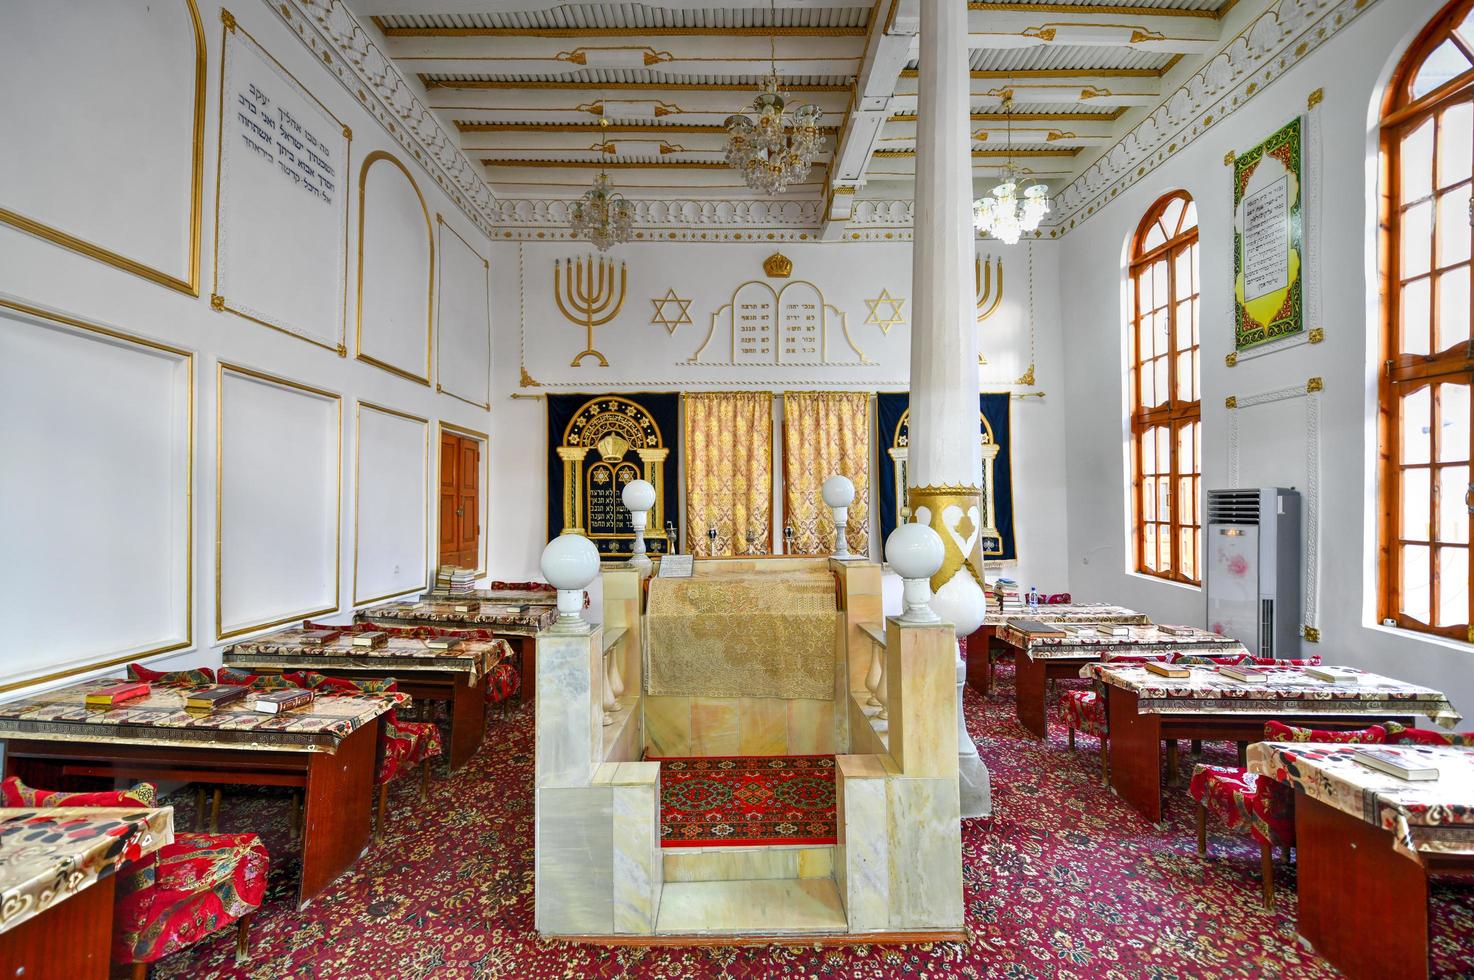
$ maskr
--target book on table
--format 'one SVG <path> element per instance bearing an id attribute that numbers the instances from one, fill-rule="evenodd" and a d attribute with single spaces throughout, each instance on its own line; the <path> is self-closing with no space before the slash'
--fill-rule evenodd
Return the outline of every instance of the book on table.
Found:
<path id="1" fill-rule="evenodd" d="M 1439 779 L 1439 769 L 1430 764 L 1430 760 L 1420 757 L 1416 751 L 1388 748 L 1357 748 L 1355 758 L 1358 763 L 1381 772 L 1409 781 L 1426 781 Z"/>
<path id="2" fill-rule="evenodd" d="M 89 707 L 111 707 L 146 696 L 150 691 L 150 684 L 145 681 L 126 681 L 112 684 L 90 692 L 86 695 L 85 704 Z"/>
<path id="3" fill-rule="evenodd" d="M 1192 672 L 1189 667 L 1171 664 L 1159 661 L 1148 661 L 1143 665 L 1147 671 L 1162 677 L 1177 679 L 1182 679 L 1190 677 Z"/>
<path id="4" fill-rule="evenodd" d="M 1009 627 L 1025 634 L 1031 638 L 1064 638 L 1070 635 L 1060 624 L 1047 624 L 1036 620 L 1024 619 L 1011 619 L 1006 622 Z"/>
<path id="5" fill-rule="evenodd" d="M 313 629 L 306 629 L 301 633 L 300 643 L 305 646 L 322 646 L 332 642 L 341 636 L 343 632 L 341 629 L 317 628 Z"/>
<path id="6" fill-rule="evenodd" d="M 481 608 L 481 603 L 475 600 L 467 601 L 461 601 L 459 600 L 454 602 L 453 607 L 454 612 L 472 614 L 479 612 Z"/>
<path id="7" fill-rule="evenodd" d="M 1194 635 L 1198 632 L 1197 628 L 1189 626 L 1173 625 L 1160 625 L 1156 628 L 1163 634 L 1174 636 L 1189 636 Z"/>
<path id="8" fill-rule="evenodd" d="M 435 636 L 426 640 L 427 647 L 431 649 L 442 650 L 454 650 L 461 646 L 463 642 L 461 638 L 452 636 Z"/>
<path id="9" fill-rule="evenodd" d="M 312 689 L 292 688 L 258 693 L 252 705 L 253 710 L 263 713 L 277 714 L 311 705 L 314 697 Z"/>
<path id="10" fill-rule="evenodd" d="M 1095 628 L 1105 634 L 1114 637 L 1125 637 L 1130 635 L 1129 627 L 1125 625 L 1115 624 L 1098 624 Z"/>
<path id="11" fill-rule="evenodd" d="M 1266 671 L 1253 667 L 1249 667 L 1229 665 L 1224 665 L 1217 668 L 1217 672 L 1221 675 L 1240 682 L 1255 682 L 1267 680 L 1269 675 Z"/>
<path id="12" fill-rule="evenodd" d="M 1334 683 L 1355 683 L 1359 681 L 1362 675 L 1361 671 L 1352 668 L 1313 666 L 1302 667 L 1302 672 L 1306 675 L 1319 680 Z"/>
<path id="13" fill-rule="evenodd" d="M 244 685 L 220 685 L 186 694 L 185 705 L 187 710 L 208 712 L 244 699 L 250 690 Z"/>
<path id="14" fill-rule="evenodd" d="M 388 633 L 379 631 L 354 634 L 352 642 L 352 646 L 360 648 L 375 649 L 384 647 L 388 641 Z"/>

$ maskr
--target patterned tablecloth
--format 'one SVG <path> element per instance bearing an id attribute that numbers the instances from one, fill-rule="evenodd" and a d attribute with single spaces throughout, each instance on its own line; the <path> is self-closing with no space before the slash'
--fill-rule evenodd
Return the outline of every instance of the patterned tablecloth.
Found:
<path id="1" fill-rule="evenodd" d="M 1043 604 L 1032 610 L 1027 609 L 1006 613 L 992 608 L 986 613 L 983 625 L 1001 627 L 1010 619 L 1029 619 L 1049 623 L 1094 623 L 1128 625 L 1151 625 L 1148 615 L 1117 605 L 1098 603 Z"/>
<path id="2" fill-rule="evenodd" d="M 1098 683 L 1136 693 L 1140 714 L 1354 714 L 1403 716 L 1421 714 L 1450 729 L 1461 717 L 1442 692 L 1363 671 L 1357 683 L 1321 681 L 1294 667 L 1265 667 L 1268 679 L 1245 683 L 1222 674 L 1214 667 L 1190 667 L 1190 677 L 1177 679 L 1161 677 L 1140 666 L 1089 664 L 1081 668 L 1081 677 L 1094 677 Z"/>
<path id="3" fill-rule="evenodd" d="M 999 639 L 1025 652 L 1033 659 L 1110 658 L 1126 656 L 1162 656 L 1177 652 L 1183 652 L 1205 656 L 1246 654 L 1246 648 L 1237 640 L 1196 628 L 1189 634 L 1176 635 L 1163 632 L 1156 626 L 1126 626 L 1127 636 L 1113 636 L 1101 631 L 1089 632 L 1089 624 L 1075 624 L 1081 631 L 1064 637 L 1032 637 L 1007 622 L 998 632 Z"/>
<path id="4" fill-rule="evenodd" d="M 541 632 L 556 622 L 558 614 L 556 606 L 533 606 L 518 612 L 508 612 L 509 607 L 483 601 L 477 612 L 457 612 L 453 601 L 414 602 L 402 601 L 385 603 L 359 610 L 355 615 L 356 620 L 362 622 L 381 622 L 393 624 L 429 624 L 493 629 L 510 627 L 525 632 Z"/>
<path id="5" fill-rule="evenodd" d="M 0 808 L 0 932 L 13 928 L 113 873 L 124 863 L 153 852 L 173 841 L 173 808 L 50 807 L 46 808 Z"/>
<path id="6" fill-rule="evenodd" d="M 1276 778 L 1324 804 L 1392 832 L 1395 848 L 1416 859 L 1420 853 L 1474 855 L 1474 749 L 1449 746 L 1375 746 L 1439 770 L 1437 780 L 1408 781 L 1356 762 L 1361 745 L 1263 742 L 1248 746 L 1249 770 Z"/>
<path id="7" fill-rule="evenodd" d="M 417 601 L 422 602 L 457 602 L 469 598 L 481 601 L 542 606 L 556 606 L 557 594 L 555 590 L 511 589 L 476 589 L 467 595 L 455 596 L 441 592 L 427 592 L 421 595 Z"/>
<path id="8" fill-rule="evenodd" d="M 424 639 L 391 635 L 384 646 L 372 649 L 352 646 L 351 635 L 345 634 L 327 644 L 309 645 L 303 642 L 304 628 L 291 628 L 233 644 L 223 652 L 223 660 L 228 666 L 324 670 L 332 668 L 361 668 L 399 672 L 436 671 L 465 672 L 469 686 L 473 686 L 503 659 L 512 655 L 511 647 L 504 639 L 464 640 L 454 650 L 432 649 Z"/>
<path id="9" fill-rule="evenodd" d="M 84 704 L 88 692 L 122 681 L 118 678 L 86 681 L 43 693 L 32 698 L 0 704 L 0 737 L 63 741 L 226 747 L 246 749 L 334 752 L 343 739 L 390 709 L 410 702 L 409 696 L 402 693 L 317 697 L 310 706 L 280 714 L 258 713 L 241 701 L 205 715 L 190 714 L 184 707 L 185 690 L 155 686 L 148 695 L 114 708 L 89 708 Z"/>

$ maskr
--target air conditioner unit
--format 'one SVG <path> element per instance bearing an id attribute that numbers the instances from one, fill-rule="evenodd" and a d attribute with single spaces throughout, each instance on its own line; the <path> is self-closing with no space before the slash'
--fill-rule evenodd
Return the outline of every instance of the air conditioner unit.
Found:
<path id="1" fill-rule="evenodd" d="M 1302 604 L 1301 495 L 1295 489 L 1268 488 L 1207 491 L 1207 523 L 1203 557 L 1208 629 L 1240 640 L 1255 656 L 1289 658 L 1297 656 Z"/>

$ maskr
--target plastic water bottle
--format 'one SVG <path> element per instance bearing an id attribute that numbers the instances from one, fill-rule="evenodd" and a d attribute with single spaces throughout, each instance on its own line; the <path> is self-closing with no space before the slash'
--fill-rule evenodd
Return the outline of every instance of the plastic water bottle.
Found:
<path id="1" fill-rule="evenodd" d="M 1040 596 L 1036 587 L 1031 586 L 1028 595 L 1028 605 L 1031 609 L 1037 609 L 1040 603 Z"/>

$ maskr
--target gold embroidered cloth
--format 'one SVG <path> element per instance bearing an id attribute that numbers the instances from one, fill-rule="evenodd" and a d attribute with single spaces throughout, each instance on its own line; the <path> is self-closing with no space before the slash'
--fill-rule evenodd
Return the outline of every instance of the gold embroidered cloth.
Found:
<path id="1" fill-rule="evenodd" d="M 835 475 L 846 475 L 855 485 L 855 498 L 848 510 L 846 537 L 851 554 L 868 555 L 869 488 L 870 396 L 868 392 L 789 392 L 784 394 L 784 451 L 785 523 L 794 526 L 793 552 L 800 554 L 827 554 L 833 551 L 834 529 L 831 511 L 821 500 L 822 482 Z"/>
<path id="2" fill-rule="evenodd" d="M 0 808 L 0 933 L 38 915 L 116 871 L 124 862 L 138 860 L 173 841 L 173 808 L 124 807 L 82 807 Z"/>
<path id="3" fill-rule="evenodd" d="M 688 545 L 692 554 L 703 557 L 771 553 L 772 461 L 772 395 L 766 392 L 710 392 L 683 396 Z M 710 542 L 707 530 L 715 525 L 718 532 L 715 549 Z"/>
<path id="4" fill-rule="evenodd" d="M 837 604 L 833 574 L 825 569 L 801 572 L 757 572 L 721 573 L 684 579 L 651 579 L 647 608 L 648 644 L 646 652 L 647 694 L 665 696 L 733 697 L 834 700 Z"/>

